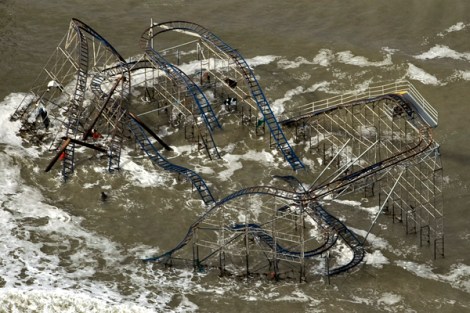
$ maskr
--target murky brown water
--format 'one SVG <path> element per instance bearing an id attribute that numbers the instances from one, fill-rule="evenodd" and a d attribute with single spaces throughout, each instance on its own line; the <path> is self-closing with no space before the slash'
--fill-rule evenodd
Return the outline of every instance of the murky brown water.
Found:
<path id="1" fill-rule="evenodd" d="M 67 308 L 72 312 L 139 312 L 143 311 L 260 312 L 464 312 L 470 310 L 469 225 L 467 221 L 470 176 L 468 134 L 468 85 L 470 78 L 470 47 L 468 42 L 470 2 L 459 0 L 401 1 L 304 1 L 276 3 L 269 1 L 233 1 L 216 3 L 212 1 L 124 1 L 112 4 L 108 1 L 44 1 L 0 0 L 0 100 L 14 93 L 27 92 L 48 58 L 67 30 L 71 17 L 82 19 L 110 41 L 121 54 L 127 57 L 139 54 L 139 37 L 150 21 L 188 20 L 205 26 L 241 52 L 248 59 L 267 60 L 253 69 L 273 106 L 293 111 L 297 105 L 353 89 L 366 83 L 408 78 L 439 112 L 439 126 L 433 132 L 441 147 L 446 184 L 444 193 L 446 257 L 432 262 L 432 249 L 417 247 L 416 236 L 406 236 L 402 227 L 382 218 L 372 233 L 389 244 L 371 247 L 371 253 L 379 250 L 387 262 L 362 265 L 358 270 L 332 279 L 330 286 L 320 274 L 305 284 L 219 278 L 215 272 L 203 275 L 187 270 L 167 271 L 140 263 L 139 258 L 170 249 L 185 235 L 188 226 L 205 210 L 188 183 L 179 181 L 173 175 L 154 168 L 140 155 L 131 151 L 119 173 L 110 176 L 106 171 L 106 161 L 85 160 L 72 181 L 62 184 L 58 171 L 46 174 L 41 170 L 49 163 L 49 154 L 35 159 L 6 139 L 9 131 L 2 132 L 0 163 L 1 234 L 0 309 L 6 312 L 24 311 L 59 312 Z M 266 141 L 255 136 L 240 143 L 247 135 L 227 129 L 217 139 L 227 158 L 219 164 L 207 163 L 195 153 L 190 154 L 182 146 L 177 162 L 186 162 L 206 179 L 219 199 L 242 187 L 269 182 L 278 169 L 257 160 L 263 151 L 270 151 Z M 349 226 L 358 227 L 365 214 L 347 212 Z M 106 190 L 111 198 L 104 203 L 99 198 L 101 190 Z"/>

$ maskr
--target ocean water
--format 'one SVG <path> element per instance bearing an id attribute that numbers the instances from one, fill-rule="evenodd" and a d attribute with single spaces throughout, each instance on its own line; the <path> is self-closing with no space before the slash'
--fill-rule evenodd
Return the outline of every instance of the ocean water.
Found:
<path id="1" fill-rule="evenodd" d="M 314 1 L 279 2 L 267 1 L 121 1 L 111 5 L 109 1 L 48 1 L 0 0 L 0 250 L 0 312 L 221 312 L 470 312 L 470 226 L 468 221 L 470 169 L 468 135 L 470 60 L 468 1 L 459 0 L 439 1 Z M 218 277 L 217 272 L 198 273 L 189 268 L 166 269 L 140 260 L 171 248 L 183 237 L 189 226 L 205 209 L 190 185 L 171 174 L 155 168 L 141 155 L 129 148 L 124 151 L 122 169 L 113 175 L 106 173 L 105 162 L 95 157 L 82 162 L 73 178 L 64 185 L 58 170 L 43 173 L 52 155 L 43 147 L 31 146 L 17 135 L 20 125 L 8 119 L 33 84 L 36 77 L 66 32 L 72 17 L 83 20 L 111 42 L 122 55 L 128 57 L 140 54 L 139 38 L 151 21 L 187 20 L 205 26 L 241 52 L 253 68 L 276 114 L 282 115 L 305 103 L 369 86 L 382 81 L 408 79 L 439 112 L 439 125 L 432 134 L 440 144 L 444 169 L 445 257 L 433 260 L 431 247 L 419 247 L 417 239 L 386 218 L 380 218 L 369 237 L 366 258 L 358 268 L 327 281 L 323 275 L 312 275 L 306 283 Z M 209 163 L 188 144 L 179 145 L 171 157 L 204 176 L 218 199 L 244 187 L 268 183 L 284 162 L 262 139 L 241 137 L 227 128 L 220 137 L 223 160 Z M 335 201 L 344 209 L 347 224 L 359 235 L 364 235 L 363 220 L 373 221 L 378 204 L 352 199 Z M 321 160 L 313 158 L 304 162 L 321 169 Z M 110 198 L 105 203 L 100 200 L 100 191 L 106 191 Z"/>

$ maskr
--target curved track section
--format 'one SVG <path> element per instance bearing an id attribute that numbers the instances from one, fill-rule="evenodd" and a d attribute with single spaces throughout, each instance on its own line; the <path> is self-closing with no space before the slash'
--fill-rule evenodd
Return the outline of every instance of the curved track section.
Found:
<path id="1" fill-rule="evenodd" d="M 63 152 L 62 174 L 65 181 L 73 174 L 75 165 L 75 145 L 83 126 L 84 110 L 83 101 L 84 103 L 88 79 L 91 69 L 98 60 L 93 59 L 99 55 L 93 49 L 98 48 L 108 52 L 120 64 L 119 68 L 122 74 L 125 72 L 125 61 L 115 49 L 100 35 L 89 26 L 78 19 L 72 19 L 68 33 L 63 47 L 58 47 L 58 50 L 62 51 L 71 67 L 75 69 L 76 73 L 75 78 L 75 86 L 68 102 L 66 117 L 62 122 L 62 125 L 65 130 L 65 137 L 73 139 Z M 63 68 L 56 73 L 54 68 L 52 71 L 45 69 L 47 75 L 53 79 L 48 85 L 52 83 L 60 86 L 61 90 L 64 88 L 62 79 L 60 76 L 63 72 Z M 76 50 L 68 51 L 69 48 L 74 49 Z M 97 45 L 104 47 L 97 48 Z M 112 89 L 111 94 L 116 90 Z M 63 67 L 67 64 L 62 64 Z"/>
<path id="2" fill-rule="evenodd" d="M 210 130 L 212 131 L 216 128 L 222 128 L 208 100 L 202 90 L 182 71 L 177 67 L 166 61 L 164 57 L 152 47 L 152 41 L 158 33 L 153 33 L 153 27 L 149 27 L 141 36 L 141 47 L 148 57 L 150 61 L 166 72 L 173 80 L 181 86 L 184 86 L 192 96 L 200 111 L 201 116 Z"/>
<path id="3" fill-rule="evenodd" d="M 220 155 L 218 151 L 214 140 L 212 134 L 215 128 L 222 128 L 210 104 L 204 93 L 185 73 L 175 66 L 167 62 L 164 57 L 155 50 L 152 46 L 152 42 L 155 35 L 151 33 L 152 27 L 143 33 L 141 39 L 141 46 L 149 60 L 153 63 L 155 67 L 162 69 L 172 80 L 180 86 L 184 87 L 194 100 L 197 105 L 202 118 L 208 130 L 209 137 L 207 145 L 209 146 L 210 154 L 210 158 L 220 158 Z"/>
<path id="4" fill-rule="evenodd" d="M 84 65 L 86 55 L 88 67 L 92 67 L 99 72 L 91 79 L 90 87 L 96 93 L 98 84 L 100 93 L 94 107 L 94 116 L 85 130 L 83 137 L 86 140 L 99 118 L 103 119 L 111 128 L 112 137 L 109 143 L 108 152 L 109 161 L 108 166 L 109 172 L 119 168 L 122 143 L 122 131 L 123 126 L 120 120 L 126 110 L 123 106 L 124 100 L 130 92 L 129 72 L 126 61 L 120 54 L 107 40 L 86 24 L 76 19 L 71 20 L 80 34 L 80 37 L 85 39 L 80 45 L 80 52 L 79 63 Z M 96 48 L 94 40 L 108 52 L 116 65 L 112 66 L 112 70 L 99 68 L 102 62 L 109 62 L 101 50 L 101 47 Z M 78 75 L 76 92 L 83 96 L 86 86 L 86 77 L 81 78 L 82 75 Z M 112 78 L 113 80 L 111 89 L 106 91 L 102 89 L 105 77 Z M 88 57 L 89 44 L 86 42 L 88 37 L 93 40 L 91 48 L 93 53 Z M 63 166 L 64 168 L 68 167 L 66 163 L 68 155 L 66 150 Z M 116 96 L 118 85 L 122 94 Z M 90 62 L 89 58 L 92 58 L 91 63 Z M 81 64 L 79 72 L 82 68 Z"/>
<path id="5" fill-rule="evenodd" d="M 328 270 L 328 275 L 333 276 L 349 270 L 357 265 L 363 260 L 365 253 L 363 246 L 354 233 L 350 230 L 338 219 L 327 212 L 318 202 L 325 196 L 336 192 L 340 192 L 351 184 L 387 169 L 419 155 L 425 151 L 434 143 L 428 127 L 424 126 L 416 129 L 419 136 L 414 146 L 405 145 L 404 150 L 380 161 L 362 168 L 354 172 L 312 187 L 308 190 L 303 190 L 302 192 L 290 191 L 268 186 L 261 186 L 246 188 L 231 194 L 219 201 L 208 211 L 192 224 L 182 241 L 172 249 L 161 255 L 144 260 L 147 261 L 161 261 L 165 262 L 171 259 L 173 254 L 184 247 L 192 240 L 197 228 L 207 219 L 214 215 L 225 204 L 239 197 L 251 195 L 268 195 L 297 202 L 309 203 L 305 210 L 313 218 L 319 218 L 344 241 L 354 254 L 351 262 Z M 252 234 L 257 237 L 274 251 L 278 253 L 292 258 L 298 256 L 296 253 L 276 244 L 268 234 L 253 224 L 249 229 Z M 295 177 L 278 177 L 289 183 L 295 189 L 300 190 L 304 189 Z M 322 249 L 311 251 L 312 256 L 321 251 L 326 251 L 333 243 L 330 238 Z M 404 113 L 411 119 L 413 114 L 406 103 L 401 103 Z M 372 103 L 372 99 L 355 102 L 354 105 Z M 395 95 L 386 95 L 395 101 L 398 101 Z"/>
<path id="6" fill-rule="evenodd" d="M 134 135 L 141 148 L 149 157 L 152 162 L 162 168 L 168 171 L 180 174 L 187 178 L 197 190 L 205 204 L 209 205 L 216 202 L 204 180 L 197 174 L 193 171 L 188 169 L 171 163 L 162 156 L 158 151 L 156 147 L 152 144 L 147 135 L 144 128 L 137 120 L 129 116 L 129 122 L 128 124 L 129 128 Z"/>
<path id="7" fill-rule="evenodd" d="M 278 254 L 288 258 L 297 259 L 302 258 L 302 252 L 298 251 L 293 251 L 289 249 L 283 247 L 275 242 L 274 238 L 265 231 L 260 225 L 256 224 L 237 224 L 229 228 L 231 230 L 241 232 L 246 231 L 253 236 L 257 238 Z M 327 240 L 317 248 L 303 252 L 303 258 L 311 258 L 323 253 L 329 249 L 335 244 L 337 237 L 335 236 L 328 236 Z"/>
<path id="8" fill-rule="evenodd" d="M 382 100 L 392 100 L 398 102 L 403 111 L 402 112 L 406 113 L 410 119 L 412 118 L 412 114 L 417 111 L 410 102 L 405 99 L 401 94 L 391 93 L 369 98 L 352 101 L 316 110 L 305 114 L 280 121 L 280 124 L 285 125 L 290 125 L 297 122 L 322 114 L 328 113 L 337 110 L 341 108 L 350 107 L 361 105 L 365 105 L 376 102 Z"/>
<path id="9" fill-rule="evenodd" d="M 348 228 L 338 219 L 329 213 L 318 203 L 314 203 L 312 206 L 312 211 L 308 214 L 316 214 L 332 229 L 339 235 L 353 252 L 353 259 L 346 264 L 332 269 L 329 269 L 327 274 L 330 276 L 336 275 L 349 270 L 359 264 L 363 260 L 365 253 L 364 248 L 362 244 L 358 239 L 354 233 Z"/>
<path id="10" fill-rule="evenodd" d="M 308 196 L 307 195 L 308 200 L 315 200 L 337 191 L 338 192 L 357 181 L 373 175 L 402 162 L 411 159 L 429 149 L 434 142 L 431 140 L 427 141 L 422 138 L 417 144 L 417 145 L 409 149 L 384 160 L 371 165 L 327 183 L 319 186 L 314 186 L 307 192 Z"/>
<path id="11" fill-rule="evenodd" d="M 270 106 L 254 73 L 240 53 L 231 47 L 210 31 L 199 25 L 194 23 L 183 21 L 171 21 L 168 22 L 156 24 L 149 28 L 144 35 L 152 33 L 154 37 L 160 33 L 174 30 L 177 31 L 187 31 L 198 35 L 203 40 L 211 44 L 221 51 L 230 56 L 242 73 L 249 87 L 251 94 L 264 118 L 265 123 L 267 124 L 271 134 L 275 141 L 278 148 L 282 153 L 284 157 L 295 171 L 304 168 L 304 164 L 299 159 L 290 145 Z M 157 28 L 163 28 L 163 30 L 157 30 Z M 148 37 L 146 37 L 147 44 L 148 47 Z"/>
<path id="12" fill-rule="evenodd" d="M 285 199 L 291 199 L 289 200 L 297 199 L 298 197 L 297 193 L 284 190 L 272 187 L 264 186 L 259 186 L 243 189 L 232 194 L 219 201 L 211 208 L 204 214 L 200 217 L 190 226 L 186 235 L 175 247 L 168 251 L 162 254 L 157 256 L 144 259 L 144 261 L 161 261 L 166 262 L 171 258 L 173 254 L 181 249 L 186 246 L 188 242 L 190 242 L 194 235 L 194 231 L 199 225 L 203 221 L 208 218 L 212 215 L 216 213 L 219 208 L 224 204 L 236 198 L 246 195 L 261 194 L 278 196 Z"/>
<path id="13" fill-rule="evenodd" d="M 193 115 L 194 120 L 194 124 L 197 130 L 206 151 L 211 160 L 218 159 L 220 158 L 220 154 L 217 147 L 211 132 L 210 130 L 206 132 L 198 122 L 195 116 Z M 143 59 L 143 60 L 129 62 L 128 64 L 130 73 L 136 71 L 143 69 L 161 69 L 162 71 L 166 71 L 159 66 L 160 65 L 150 60 Z M 171 79 L 174 79 L 174 76 L 167 76 Z M 178 82 L 175 82 L 175 85 L 178 85 Z M 173 100 L 178 101 L 176 98 Z M 181 112 L 180 108 L 177 109 Z M 207 128 L 207 124 L 205 124 Z"/>
<path id="14" fill-rule="evenodd" d="M 186 235 L 180 243 L 172 249 L 160 255 L 145 259 L 143 261 L 156 262 L 169 262 L 173 254 L 186 246 L 193 238 L 195 231 L 201 222 L 213 214 L 224 204 L 233 199 L 244 195 L 263 194 L 275 195 L 281 197 L 291 199 L 295 197 L 298 198 L 304 193 L 292 193 L 284 190 L 271 187 L 255 187 L 245 189 L 241 192 L 234 193 L 223 199 L 191 225 Z M 333 230 L 341 237 L 354 253 L 354 257 L 348 264 L 329 270 L 328 275 L 332 276 L 346 271 L 352 268 L 361 262 L 365 253 L 363 248 L 359 241 L 352 231 L 347 228 L 344 224 L 325 210 L 318 203 L 314 206 L 307 209 L 307 213 L 314 219 L 318 216 Z M 273 238 L 257 224 L 249 224 L 248 226 L 243 224 L 237 224 L 229 228 L 230 230 L 242 232 L 248 230 L 249 234 L 257 238 L 282 257 L 289 259 L 297 259 L 302 258 L 302 252 L 291 250 L 283 247 L 275 242 Z M 311 258 L 320 255 L 332 247 L 336 242 L 337 236 L 328 235 L 326 241 L 317 248 L 303 252 L 303 258 Z"/>
<path id="15" fill-rule="evenodd" d="M 65 136 L 75 139 L 78 136 L 81 111 L 81 107 L 84 99 L 87 81 L 88 67 L 88 45 L 87 38 L 84 33 L 87 33 L 91 28 L 82 22 L 76 19 L 72 19 L 71 26 L 76 32 L 76 36 L 78 36 L 79 44 L 78 66 L 76 80 L 76 84 L 73 96 L 70 102 L 69 109 L 69 113 L 65 125 L 66 129 Z M 62 174 L 65 181 L 74 172 L 74 161 L 75 143 L 70 143 L 64 151 L 64 156 L 62 164 Z"/>
<path id="16" fill-rule="evenodd" d="M 218 202 L 195 222 L 190 227 L 185 237 L 172 249 L 158 256 L 145 259 L 143 261 L 156 261 L 167 260 L 171 258 L 172 254 L 181 249 L 192 239 L 195 230 L 201 222 L 217 212 L 224 204 L 238 197 L 250 195 L 269 195 L 285 199 L 296 201 L 300 199 L 304 201 L 315 201 L 327 195 L 345 188 L 350 184 L 364 178 L 419 154 L 427 149 L 432 142 L 430 142 L 423 147 L 423 139 L 416 146 L 402 153 L 403 154 L 364 168 L 359 171 L 340 178 L 332 182 L 316 187 L 315 189 L 299 193 L 268 186 L 258 186 L 243 189 L 231 194 Z M 354 252 L 358 259 L 362 260 L 364 252 L 357 246 L 354 234 L 343 224 L 320 207 L 317 206 L 315 210 L 321 216 L 324 221 L 335 229 L 339 233 Z M 355 265 L 353 265 L 343 270 L 332 272 L 333 274 L 345 271 Z"/>

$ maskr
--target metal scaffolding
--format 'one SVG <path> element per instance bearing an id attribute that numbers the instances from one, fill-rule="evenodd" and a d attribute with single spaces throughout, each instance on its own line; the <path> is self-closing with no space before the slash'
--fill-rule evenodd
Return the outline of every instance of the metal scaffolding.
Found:
<path id="1" fill-rule="evenodd" d="M 153 24 L 144 31 L 141 38 L 142 56 L 125 60 L 102 36 L 81 21 L 73 19 L 68 32 L 44 68 L 34 86 L 11 118 L 22 122 L 22 133 L 34 143 L 47 144 L 55 154 L 46 171 L 50 170 L 58 160 L 62 160 L 62 174 L 65 180 L 73 174 L 76 162 L 76 144 L 107 154 L 109 172 L 119 168 L 122 146 L 138 146 L 156 166 L 184 177 L 191 183 L 208 209 L 191 225 L 182 240 L 171 250 L 145 260 L 173 264 L 180 261 L 191 264 L 195 269 L 218 268 L 223 275 L 266 277 L 272 279 L 294 278 L 303 281 L 319 272 L 331 276 L 346 272 L 361 263 L 367 250 L 366 239 L 381 214 L 386 212 L 394 222 L 403 223 L 406 234 L 417 234 L 421 245 L 433 246 L 434 258 L 444 254 L 444 239 L 442 189 L 442 169 L 438 144 L 433 139 L 432 130 L 438 124 L 438 114 L 409 81 L 398 81 L 298 106 L 280 121 L 274 114 L 254 73 L 240 53 L 202 26 L 182 21 Z M 173 149 L 158 136 L 159 127 L 171 127 L 184 130 L 184 138 L 205 151 L 210 159 L 221 158 L 216 144 L 217 134 L 221 132 L 223 116 L 232 112 L 241 117 L 239 126 L 251 125 L 256 135 L 261 121 L 269 129 L 271 146 L 279 150 L 291 169 L 272 186 L 256 186 L 230 192 L 218 201 L 203 178 L 194 171 L 169 161 L 160 151 Z M 342 199 L 362 194 L 378 202 L 380 210 L 368 227 L 367 235 L 361 238 L 324 207 L 335 199 Z M 307 169 L 301 159 L 322 159 L 323 168 L 318 171 Z M 170 34 L 170 44 L 164 47 L 162 37 Z M 347 250 L 349 259 L 345 262 L 343 253 Z M 307 151 L 300 159 L 298 151 Z M 293 169 L 298 176 L 291 176 Z"/>

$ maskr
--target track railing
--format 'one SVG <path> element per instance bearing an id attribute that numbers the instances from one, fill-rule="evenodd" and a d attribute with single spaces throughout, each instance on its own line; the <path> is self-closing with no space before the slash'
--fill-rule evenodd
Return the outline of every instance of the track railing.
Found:
<path id="1" fill-rule="evenodd" d="M 433 127 L 437 126 L 438 120 L 438 113 L 424 98 L 410 82 L 406 80 L 401 80 L 392 83 L 374 86 L 371 86 L 364 90 L 346 93 L 336 96 L 298 106 L 292 112 L 291 118 L 295 116 L 300 116 L 307 115 L 314 112 L 324 111 L 336 107 L 355 101 L 363 99 L 368 99 L 389 94 L 398 94 L 409 98 L 415 107 L 417 111 L 427 123 L 429 126 Z"/>

